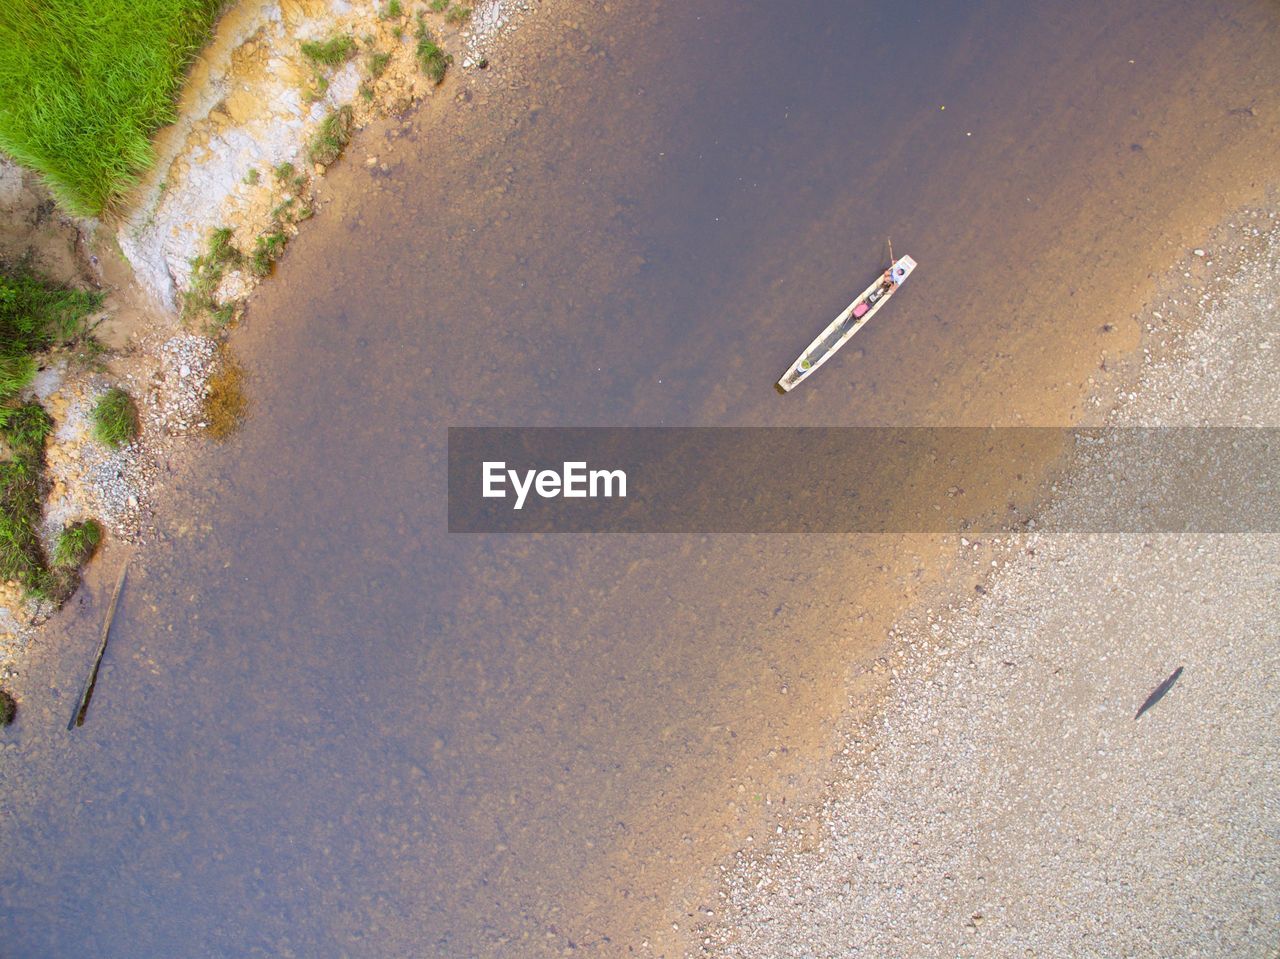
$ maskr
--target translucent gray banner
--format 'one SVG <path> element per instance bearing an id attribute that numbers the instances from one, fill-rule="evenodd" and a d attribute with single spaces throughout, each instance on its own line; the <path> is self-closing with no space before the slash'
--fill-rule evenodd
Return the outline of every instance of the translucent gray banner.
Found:
<path id="1" fill-rule="evenodd" d="M 450 532 L 921 533 L 1006 532 L 1030 528 L 1103 532 L 1280 532 L 1280 430 L 1269 428 L 551 428 L 455 427 L 448 430 Z"/>

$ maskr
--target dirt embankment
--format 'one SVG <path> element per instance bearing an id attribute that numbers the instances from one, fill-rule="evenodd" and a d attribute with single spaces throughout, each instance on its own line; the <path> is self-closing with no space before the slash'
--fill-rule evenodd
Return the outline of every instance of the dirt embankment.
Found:
<path id="1" fill-rule="evenodd" d="M 45 406 L 56 426 L 47 444 L 43 535 L 49 548 L 64 524 L 85 517 L 98 517 L 118 542 L 144 540 L 150 495 L 189 435 L 225 431 L 242 409 L 234 361 L 222 343 L 225 332 L 306 219 L 321 213 L 314 185 L 365 124 L 405 113 L 427 98 L 450 94 L 469 72 L 486 69 L 496 41 L 533 8 L 533 0 L 485 0 L 471 7 L 457 1 L 242 0 L 231 7 L 190 76 L 179 106 L 180 120 L 155 138 L 156 161 L 123 210 L 107 221 L 71 218 L 60 211 L 35 177 L 0 157 L 0 262 L 25 262 L 53 281 L 107 292 L 92 332 L 108 350 L 90 361 L 54 352 L 28 391 Z M 34 629 L 52 612 L 46 604 L 31 603 L 13 582 L 0 584 L 0 678 L 14 676 Z M 124 386 L 139 407 L 141 432 L 135 441 L 116 451 L 93 440 L 90 416 L 95 400 L 112 386 Z M 358 153 L 359 161 L 375 166 L 379 159 Z"/>
<path id="2" fill-rule="evenodd" d="M 259 237 L 296 232 L 296 223 L 314 213 L 312 183 L 334 159 L 334 151 L 315 148 L 327 120 L 341 112 L 343 128 L 359 128 L 376 117 L 403 114 L 423 99 L 451 89 L 433 69 L 429 43 L 440 48 L 445 72 L 486 67 L 489 47 L 527 7 L 525 2 L 486 0 L 473 9 L 456 2 L 351 3 L 344 0 L 243 0 L 226 15 L 190 80 L 180 106 L 181 120 L 156 138 L 157 162 L 136 192 L 133 205 L 118 229 L 118 242 L 143 287 L 169 311 L 179 310 L 192 282 L 192 261 L 207 251 L 211 231 L 228 226 L 239 250 L 253 252 Z M 238 305 L 258 279 L 250 269 L 227 270 L 213 297 L 219 305 Z M 307 44 L 324 44 L 339 38 L 348 44 L 309 54 Z"/>

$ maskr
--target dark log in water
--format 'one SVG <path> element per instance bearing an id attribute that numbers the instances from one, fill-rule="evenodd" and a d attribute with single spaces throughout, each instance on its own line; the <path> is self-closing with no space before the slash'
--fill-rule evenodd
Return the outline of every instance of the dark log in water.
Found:
<path id="1" fill-rule="evenodd" d="M 118 602 L 126 577 L 128 566 L 127 561 L 122 567 L 103 624 L 99 645 L 78 701 L 78 706 L 68 724 L 68 731 L 83 724 L 88 706 L 94 690 L 99 669 L 107 644 L 111 626 L 114 620 Z"/>

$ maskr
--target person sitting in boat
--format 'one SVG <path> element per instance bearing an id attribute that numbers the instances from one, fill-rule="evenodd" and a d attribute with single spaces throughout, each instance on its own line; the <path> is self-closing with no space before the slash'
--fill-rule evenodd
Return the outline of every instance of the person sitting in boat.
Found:
<path id="1" fill-rule="evenodd" d="M 890 271 L 886 270 L 882 278 L 882 283 L 877 286 L 867 297 L 867 301 L 874 304 L 878 300 L 892 292 L 895 284 Z"/>

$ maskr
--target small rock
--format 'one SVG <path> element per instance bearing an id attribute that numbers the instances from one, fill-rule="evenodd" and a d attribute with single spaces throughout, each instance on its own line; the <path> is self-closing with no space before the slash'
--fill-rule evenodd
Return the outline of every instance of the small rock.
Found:
<path id="1" fill-rule="evenodd" d="M 1193 252 L 1194 255 L 1198 257 L 1203 257 L 1206 255 L 1206 251 L 1200 248 L 1196 248 Z"/>
<path id="2" fill-rule="evenodd" d="M 191 369 L 189 365 L 184 364 L 179 367 L 179 377 L 184 378 L 190 375 Z"/>

